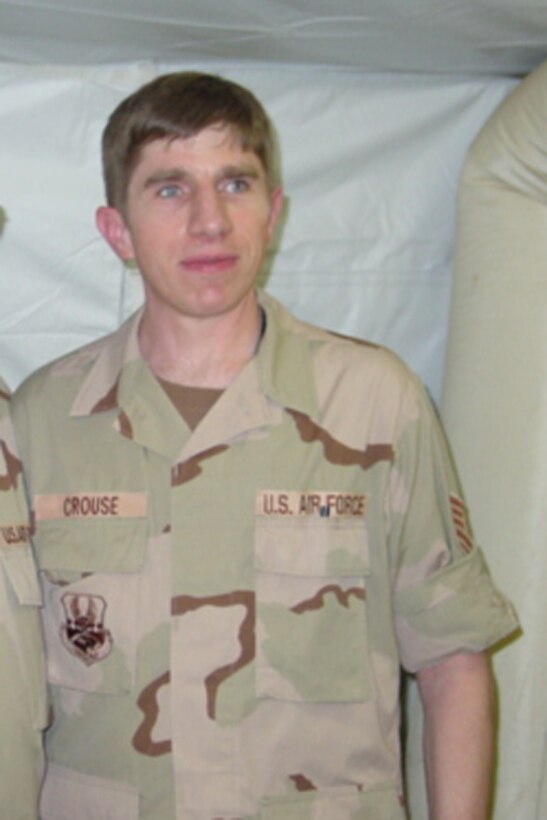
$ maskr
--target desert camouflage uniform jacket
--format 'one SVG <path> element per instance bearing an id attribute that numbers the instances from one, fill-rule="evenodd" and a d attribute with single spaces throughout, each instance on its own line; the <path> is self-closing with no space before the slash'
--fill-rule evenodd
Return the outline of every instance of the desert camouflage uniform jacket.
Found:
<path id="1" fill-rule="evenodd" d="M 44 586 L 49 678 L 53 688 L 54 724 L 48 736 L 49 767 L 42 804 L 43 820 L 131 819 L 164 820 L 395 820 L 403 817 L 399 760 L 399 669 L 417 670 L 462 649 L 480 650 L 515 629 L 512 607 L 492 585 L 480 551 L 473 544 L 459 490 L 434 416 L 415 377 L 389 352 L 335 336 L 297 321 L 270 297 L 261 296 L 268 323 L 259 350 L 192 433 L 140 357 L 137 340 L 138 314 L 116 333 L 37 372 L 16 394 L 14 412 L 36 524 L 35 544 Z"/>
<path id="2" fill-rule="evenodd" d="M 30 528 L 23 486 L 22 467 L 17 453 L 9 413 L 9 398 L 4 384 L 0 381 L 0 673 L 0 818 L 12 820 L 37 820 L 38 794 L 43 771 L 42 730 L 45 725 L 47 712 L 43 644 L 38 608 L 42 601 L 30 540 Z"/>

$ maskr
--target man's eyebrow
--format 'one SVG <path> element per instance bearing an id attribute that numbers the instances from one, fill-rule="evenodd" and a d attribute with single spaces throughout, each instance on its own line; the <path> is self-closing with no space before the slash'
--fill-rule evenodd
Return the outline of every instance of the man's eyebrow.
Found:
<path id="1" fill-rule="evenodd" d="M 225 166 L 218 171 L 217 176 L 220 180 L 242 177 L 250 179 L 258 179 L 260 175 L 255 165 L 243 163 L 241 164 Z"/>
<path id="2" fill-rule="evenodd" d="M 174 168 L 161 169 L 153 173 L 144 180 L 143 188 L 146 189 L 165 182 L 170 182 L 183 181 L 189 179 L 189 174 L 181 168 L 174 167 Z"/>

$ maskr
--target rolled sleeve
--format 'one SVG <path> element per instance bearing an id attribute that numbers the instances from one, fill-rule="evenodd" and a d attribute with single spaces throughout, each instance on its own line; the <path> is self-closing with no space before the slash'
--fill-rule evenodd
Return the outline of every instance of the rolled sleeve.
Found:
<path id="1" fill-rule="evenodd" d="M 468 556 L 433 574 L 420 586 L 404 590 L 395 596 L 396 627 L 399 641 L 402 665 L 407 671 L 414 672 L 439 662 L 459 651 L 482 651 L 515 631 L 518 625 L 516 614 L 510 602 L 494 585 L 481 551 L 477 547 Z"/>
<path id="2" fill-rule="evenodd" d="M 518 629 L 518 620 L 512 605 L 493 583 L 482 552 L 475 543 L 459 483 L 443 432 L 433 409 L 421 386 L 415 381 L 406 397 L 405 421 L 402 425 L 394 468 L 394 520 L 392 548 L 396 567 L 393 592 L 395 622 L 401 662 L 405 669 L 412 672 L 437 663 L 461 651 L 482 651 Z"/>

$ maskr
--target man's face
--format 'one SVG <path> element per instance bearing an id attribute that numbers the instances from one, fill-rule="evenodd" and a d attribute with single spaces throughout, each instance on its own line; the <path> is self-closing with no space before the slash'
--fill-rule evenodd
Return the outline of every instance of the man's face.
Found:
<path id="1" fill-rule="evenodd" d="M 178 315 L 200 318 L 216 316 L 230 312 L 254 297 L 254 283 L 261 266 L 282 205 L 281 190 L 269 191 L 261 162 L 253 152 L 243 151 L 236 136 L 227 128 L 210 127 L 187 139 L 160 139 L 145 145 L 129 182 L 124 216 L 113 208 L 99 208 L 97 219 L 100 230 L 118 255 L 125 260 L 135 259 L 144 278 L 146 301 L 150 315 L 162 321 Z"/>

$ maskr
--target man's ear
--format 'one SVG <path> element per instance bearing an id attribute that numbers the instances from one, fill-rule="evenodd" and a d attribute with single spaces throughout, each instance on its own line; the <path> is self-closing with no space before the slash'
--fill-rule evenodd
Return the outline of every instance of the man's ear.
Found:
<path id="1" fill-rule="evenodd" d="M 270 213 L 268 229 L 269 239 L 271 240 L 274 234 L 284 206 L 284 197 L 283 190 L 277 185 L 271 193 Z"/>
<path id="2" fill-rule="evenodd" d="M 129 261 L 133 260 L 135 256 L 130 234 L 129 230 L 122 215 L 116 208 L 109 206 L 100 206 L 96 212 L 96 224 L 99 231 L 103 237 L 118 257 L 124 261 Z"/>

